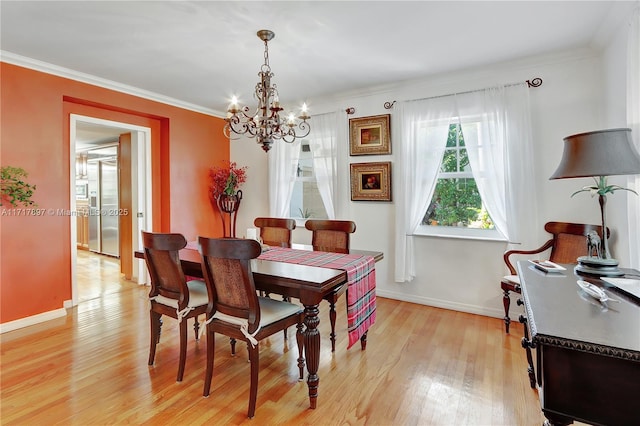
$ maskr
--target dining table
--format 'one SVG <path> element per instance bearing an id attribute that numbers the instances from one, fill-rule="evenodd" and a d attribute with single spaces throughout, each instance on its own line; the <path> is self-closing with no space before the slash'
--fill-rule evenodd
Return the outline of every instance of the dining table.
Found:
<path id="1" fill-rule="evenodd" d="M 317 405 L 319 382 L 318 370 L 319 365 L 321 341 L 318 326 L 320 322 L 319 311 L 319 304 L 330 292 L 348 283 L 348 275 L 346 270 L 315 266 L 256 258 L 251 261 L 251 269 L 257 290 L 272 294 L 278 294 L 289 297 L 297 298 L 304 307 L 304 349 L 308 373 L 307 381 L 310 404 L 310 408 L 315 409 Z M 179 252 L 180 259 L 184 274 L 195 277 L 203 277 L 201 262 L 201 256 L 198 250 L 197 242 L 191 242 Z M 383 252 L 351 249 L 345 256 L 354 255 L 371 256 L 376 263 L 384 258 Z M 312 245 L 292 244 L 291 249 L 313 251 Z M 136 251 L 134 255 L 140 259 L 144 259 L 144 251 Z M 366 331 L 362 338 L 366 340 Z"/>

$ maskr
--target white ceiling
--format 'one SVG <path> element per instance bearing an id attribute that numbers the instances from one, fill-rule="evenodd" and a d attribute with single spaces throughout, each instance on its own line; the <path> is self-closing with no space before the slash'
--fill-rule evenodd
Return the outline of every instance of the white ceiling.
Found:
<path id="1" fill-rule="evenodd" d="M 101 145 L 107 143 L 117 142 L 120 135 L 122 134 L 131 132 L 131 129 L 101 124 L 92 123 L 81 121 L 76 121 L 76 151 L 82 151 L 93 148 L 97 145 Z"/>
<path id="2" fill-rule="evenodd" d="M 504 1 L 496 2 L 474 1 L 349 1 L 267 1 L 257 2 L 235 1 L 108 1 L 60 2 L 11 1 L 1 0 L 0 5 L 0 47 L 4 54 L 19 55 L 148 91 L 223 114 L 232 93 L 252 105 L 252 93 L 263 58 L 263 46 L 255 31 L 265 28 L 275 31 L 276 38 L 269 43 L 270 61 L 282 102 L 294 109 L 305 100 L 313 106 L 313 100 L 332 94 L 348 93 L 382 85 L 568 49 L 601 47 L 639 1 Z"/>

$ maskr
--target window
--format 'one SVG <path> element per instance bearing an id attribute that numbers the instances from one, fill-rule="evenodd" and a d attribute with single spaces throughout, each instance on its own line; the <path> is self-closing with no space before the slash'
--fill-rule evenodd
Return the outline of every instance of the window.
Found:
<path id="1" fill-rule="evenodd" d="M 290 217 L 298 219 L 305 219 L 309 218 L 320 219 L 328 219 L 327 213 L 319 191 L 314 171 L 313 159 L 310 147 L 308 141 L 303 140 L 301 144 L 301 149 L 290 206 Z"/>
<path id="2" fill-rule="evenodd" d="M 435 191 L 422 221 L 421 233 L 432 235 L 438 235 L 493 238 L 499 236 L 483 203 L 474 178 L 472 172 L 462 130 L 459 122 L 450 125 L 445 149 L 437 179 Z M 475 131 L 474 126 L 470 125 L 468 131 Z"/>

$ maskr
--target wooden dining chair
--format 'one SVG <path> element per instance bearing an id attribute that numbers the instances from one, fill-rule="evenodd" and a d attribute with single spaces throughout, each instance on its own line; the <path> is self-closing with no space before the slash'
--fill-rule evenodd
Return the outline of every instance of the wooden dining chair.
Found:
<path id="1" fill-rule="evenodd" d="M 254 220 L 254 226 L 260 228 L 260 237 L 263 243 L 268 246 L 273 246 L 291 248 L 292 229 L 293 231 L 296 227 L 296 223 L 294 219 L 259 217 Z"/>
<path id="2" fill-rule="evenodd" d="M 150 305 L 151 338 L 148 365 L 154 365 L 156 346 L 160 339 L 161 323 L 161 316 L 165 315 L 178 320 L 180 333 L 180 354 L 177 381 L 182 382 L 186 361 L 187 331 L 187 322 L 188 318 L 194 318 L 196 338 L 198 340 L 198 316 L 206 313 L 207 306 L 209 299 L 205 282 L 201 280 L 186 280 L 179 259 L 179 251 L 185 247 L 187 242 L 183 235 L 175 233 L 153 233 L 142 231 L 143 243 L 146 264 L 151 278 Z"/>
<path id="3" fill-rule="evenodd" d="M 551 238 L 538 248 L 531 250 L 509 250 L 504 253 L 503 258 L 506 265 L 510 272 L 510 275 L 504 276 L 501 281 L 501 288 L 503 291 L 503 302 L 505 314 L 504 320 L 506 333 L 509 333 L 509 326 L 511 321 L 509 317 L 510 301 L 510 291 L 521 293 L 521 288 L 519 280 L 512 256 L 521 255 L 526 255 L 525 258 L 534 255 L 538 255 L 550 249 L 548 260 L 557 263 L 576 263 L 578 257 L 587 255 L 588 249 L 587 250 L 586 236 L 591 231 L 595 231 L 602 236 L 602 227 L 597 225 L 582 224 L 559 222 L 549 222 L 544 225 L 544 229 L 551 234 Z M 609 236 L 610 231 L 607 231 Z"/>
<path id="4" fill-rule="evenodd" d="M 272 246 L 290 248 L 291 246 L 292 230 L 296 229 L 296 221 L 293 219 L 279 218 L 263 217 L 259 217 L 254 220 L 254 225 L 260 229 L 260 237 L 263 243 L 268 246 Z M 288 340 L 288 334 L 286 329 L 283 330 L 284 338 Z M 283 296 L 283 301 L 290 301 L 289 297 Z M 268 295 L 261 292 L 261 295 Z"/>
<path id="5" fill-rule="evenodd" d="M 312 231 L 312 245 L 314 251 L 321 251 L 341 253 L 349 253 L 350 245 L 350 234 L 354 233 L 356 229 L 356 225 L 353 221 L 335 220 L 307 220 L 305 224 L 305 228 Z M 330 303 L 329 316 L 330 314 L 331 332 L 330 337 L 333 353 L 335 350 L 336 335 L 335 332 L 336 316 L 335 306 L 341 295 L 346 293 L 347 289 L 346 284 L 335 289 L 324 298 Z M 362 343 L 364 350 L 365 339 Z"/>
<path id="6" fill-rule="evenodd" d="M 203 396 L 209 396 L 213 372 L 215 347 L 215 333 L 221 333 L 233 339 L 238 339 L 247 342 L 251 372 L 248 417 L 252 418 L 255 414 L 258 384 L 259 362 L 259 341 L 292 325 L 297 325 L 297 333 L 299 380 L 303 380 L 304 361 L 303 323 L 304 313 L 300 306 L 287 302 L 261 297 L 257 295 L 249 261 L 259 256 L 261 252 L 261 246 L 257 241 L 250 239 L 214 239 L 199 237 L 204 277 L 210 295 L 206 326 L 207 340 L 207 361 Z"/>

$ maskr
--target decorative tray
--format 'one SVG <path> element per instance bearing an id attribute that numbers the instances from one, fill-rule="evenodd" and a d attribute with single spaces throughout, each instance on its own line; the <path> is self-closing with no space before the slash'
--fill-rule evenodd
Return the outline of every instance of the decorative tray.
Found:
<path id="1" fill-rule="evenodd" d="M 561 272 L 566 270 L 566 268 L 547 260 L 542 261 L 538 260 L 529 260 L 529 262 L 533 264 L 535 268 L 536 268 L 545 272 L 556 273 Z"/>

